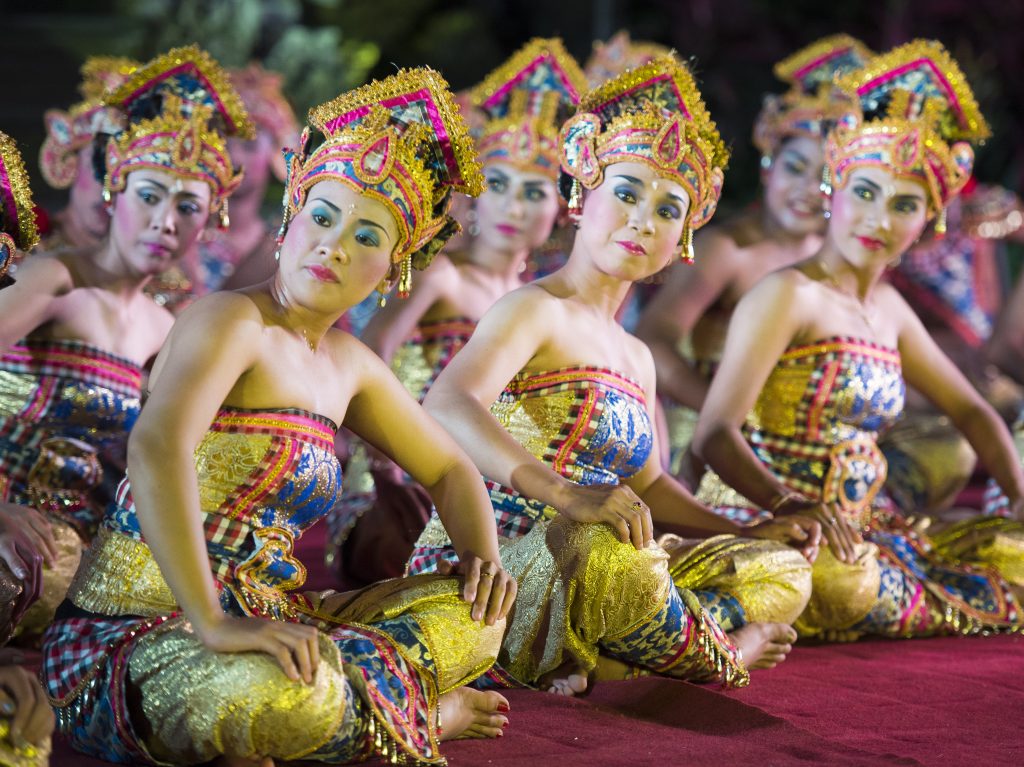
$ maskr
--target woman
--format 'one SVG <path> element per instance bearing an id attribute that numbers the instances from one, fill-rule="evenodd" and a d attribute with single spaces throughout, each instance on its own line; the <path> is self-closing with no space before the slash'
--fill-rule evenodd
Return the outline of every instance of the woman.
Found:
<path id="1" fill-rule="evenodd" d="M 198 78 L 213 77 L 217 64 L 195 47 L 177 50 L 134 74 L 130 81 L 107 94 L 104 108 L 116 110 L 124 123 L 115 137 L 101 136 L 96 145 L 111 226 L 97 249 L 66 249 L 33 256 L 19 265 L 16 283 L 0 293 L 0 471 L 4 476 L 2 502 L 39 509 L 51 517 L 60 550 L 45 595 L 21 624 L 24 631 L 42 631 L 75 573 L 83 542 L 91 539 L 124 467 L 126 439 L 140 408 L 142 366 L 157 353 L 174 319 L 143 292 L 149 280 L 191 247 L 206 225 L 211 209 L 222 206 L 238 180 L 224 151 L 222 133 L 250 130 L 243 110 L 227 111 L 235 101 L 228 85 L 218 91 Z M 194 141 L 191 154 L 180 147 Z"/>
<path id="2" fill-rule="evenodd" d="M 839 80 L 862 107 L 864 118 L 850 117 L 829 136 L 826 154 L 830 219 L 822 247 L 813 258 L 767 277 L 739 303 L 730 327 L 720 367 L 707 398 L 696 433 L 694 448 L 727 484 L 746 497 L 715 500 L 722 505 L 770 509 L 778 519 L 809 518 L 821 522 L 828 545 L 814 565 L 813 595 L 797 626 L 802 633 L 849 640 L 866 633 L 900 637 L 1019 628 L 1019 591 L 1019 524 L 1002 520 L 970 521 L 932 538 L 915 530 L 877 494 L 886 477 L 886 463 L 876 443 L 877 434 L 897 419 L 903 407 L 904 379 L 948 414 L 1010 497 L 1018 520 L 1024 511 L 1024 481 L 1007 428 L 938 347 L 899 294 L 880 279 L 888 264 L 909 248 L 968 180 L 974 154 L 966 141 L 989 135 L 961 71 L 938 42 L 918 40 L 868 61 L 862 69 Z M 1010 587 L 990 565 L 1001 563 L 1003 576 L 1018 578 Z"/>
<path id="3" fill-rule="evenodd" d="M 436 381 L 424 404 L 472 456 L 488 483 L 506 565 L 519 581 L 519 598 L 503 647 L 494 681 L 555 687 L 559 692 L 582 691 L 600 652 L 638 668 L 693 679 L 719 678 L 730 684 L 746 684 L 747 669 L 773 665 L 783 658 L 794 635 L 788 625 L 805 603 L 809 567 L 797 551 L 773 542 L 742 542 L 725 535 L 694 544 L 675 537 L 664 541 L 673 556 L 652 543 L 653 525 L 732 534 L 740 528 L 711 514 L 660 468 L 651 426 L 655 371 L 648 350 L 616 324 L 615 314 L 633 282 L 660 270 L 687 248 L 688 232 L 710 218 L 718 198 L 726 152 L 688 71 L 671 56 L 665 56 L 596 88 L 581 99 L 580 112 L 562 128 L 562 166 L 572 182 L 569 208 L 579 215 L 579 229 L 566 267 L 499 300 L 479 324 L 472 338 Z M 431 571 L 454 556 L 450 540 L 437 519 L 431 519 L 412 557 L 410 572 Z M 816 524 L 807 529 L 762 527 L 754 535 L 798 537 L 810 549 L 816 544 Z M 716 584 L 723 588 L 702 594 L 707 610 L 693 592 Z"/>
<path id="4" fill-rule="evenodd" d="M 53 217 L 50 231 L 44 234 L 41 250 L 54 251 L 66 248 L 97 249 L 109 230 L 110 219 L 102 198 L 102 179 L 97 179 L 94 170 L 94 141 L 97 135 L 110 132 L 119 120 L 116 107 L 104 103 L 103 98 L 106 92 L 117 87 L 140 66 L 138 62 L 125 58 L 98 56 L 88 58 L 81 68 L 82 81 L 78 87 L 84 100 L 64 111 L 55 109 L 47 111 L 44 116 L 47 136 L 40 151 L 40 167 L 44 180 L 55 189 L 69 189 L 68 205 Z"/>
<path id="5" fill-rule="evenodd" d="M 310 122 L 326 139 L 310 153 L 306 131 L 299 152 L 291 156 L 278 270 L 270 281 L 236 293 L 218 293 L 199 300 L 181 315 L 153 369 L 150 398 L 131 438 L 127 478 L 47 638 L 45 674 L 61 727 L 79 750 L 116 760 L 199 763 L 223 756 L 228 764 L 268 763 L 275 758 L 347 762 L 378 756 L 439 764 L 438 736 L 500 736 L 509 704 L 500 695 L 459 688 L 492 664 L 516 586 L 503 570 L 486 495 L 469 460 L 409 396 L 376 355 L 333 325 L 346 309 L 397 280 L 406 281 L 413 262 L 422 268 L 454 227 L 445 212 L 452 189 L 476 195 L 482 182 L 457 112 L 441 76 L 428 69 L 400 72 L 313 109 Z M 353 594 L 300 592 L 306 570 L 294 556 L 294 541 L 331 508 L 339 491 L 340 473 L 331 438 L 341 422 L 395 460 L 428 489 L 459 547 L 457 578 L 398 579 Z"/>
<path id="6" fill-rule="evenodd" d="M 693 265 L 679 264 L 668 270 L 663 286 L 649 303 L 637 326 L 637 335 L 648 344 L 654 356 L 660 393 L 666 405 L 670 470 L 696 488 L 704 469 L 685 459 L 700 409 L 720 356 L 731 313 L 739 300 L 763 275 L 808 257 L 820 247 L 824 226 L 819 193 L 825 135 L 846 105 L 833 94 L 830 83 L 836 74 L 858 68 L 872 54 L 859 41 L 844 34 L 816 41 L 775 65 L 775 75 L 791 87 L 783 96 L 768 96 L 754 126 L 753 142 L 761 153 L 762 204 L 720 225 L 711 225 L 695 242 L 696 261 Z"/>
<path id="7" fill-rule="evenodd" d="M 565 51 L 560 40 L 535 39 L 515 54 L 474 89 L 469 98 L 485 113 L 476 144 L 487 187 L 467 214 L 471 234 L 466 251 L 450 259 L 442 254 L 415 280 L 408 300 L 387 303 L 369 323 L 360 338 L 389 364 L 413 396 L 421 401 L 438 374 L 468 340 L 476 323 L 497 299 L 522 284 L 520 274 L 528 254 L 548 238 L 559 212 L 558 173 L 558 127 L 574 108 L 585 85 L 578 65 Z M 401 575 L 416 539 L 430 517 L 430 499 L 392 464 L 358 445 L 349 468 L 351 488 L 332 517 L 328 559 L 344 583 L 358 585 Z"/>

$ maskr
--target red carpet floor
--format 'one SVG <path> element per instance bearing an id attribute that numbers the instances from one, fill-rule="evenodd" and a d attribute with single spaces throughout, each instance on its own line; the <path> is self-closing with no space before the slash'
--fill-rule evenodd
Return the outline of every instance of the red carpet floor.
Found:
<path id="1" fill-rule="evenodd" d="M 777 670 L 755 672 L 750 688 L 729 692 L 659 678 L 600 684 L 587 697 L 579 700 L 525 691 L 510 691 L 511 722 L 504 737 L 496 741 L 461 741 L 445 745 L 451 767 L 619 767 L 625 765 L 895 765 L 1020 764 L 1024 735 L 1024 636 L 950 638 L 902 642 L 868 641 L 845 645 L 799 646 Z M 323 543 L 320 531 L 302 540 L 312 588 L 328 587 L 329 580 L 314 554 Z M 57 744 L 52 764 L 92 766 L 102 763 L 76 756 L 63 744 Z"/>

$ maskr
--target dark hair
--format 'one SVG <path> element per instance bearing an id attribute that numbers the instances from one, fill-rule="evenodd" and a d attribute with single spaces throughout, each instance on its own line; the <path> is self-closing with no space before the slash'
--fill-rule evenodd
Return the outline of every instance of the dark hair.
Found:
<path id="1" fill-rule="evenodd" d="M 568 202 L 570 199 L 572 186 L 574 178 L 564 170 L 560 169 L 557 185 L 560 194 L 564 200 Z"/>

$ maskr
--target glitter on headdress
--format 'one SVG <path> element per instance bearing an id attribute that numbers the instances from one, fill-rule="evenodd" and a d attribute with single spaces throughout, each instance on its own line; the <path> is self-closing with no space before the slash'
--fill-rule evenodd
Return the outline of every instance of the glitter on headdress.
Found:
<path id="1" fill-rule="evenodd" d="M 468 130 L 445 80 L 431 68 L 403 70 L 380 81 L 374 81 L 309 111 L 309 124 L 325 135 L 325 142 L 310 151 L 309 128 L 304 129 L 299 148 L 286 154 L 289 170 L 286 188 L 283 233 L 292 217 L 303 207 L 308 189 L 321 180 L 336 180 L 386 205 L 394 216 L 401 235 L 392 256 L 395 263 L 410 257 L 415 268 L 424 268 L 448 238 L 458 231 L 458 224 L 448 214 L 451 190 L 475 196 L 483 190 L 483 180 Z"/>
<path id="2" fill-rule="evenodd" d="M 561 132 L 562 169 L 586 188 L 593 189 L 602 182 L 604 168 L 613 163 L 634 161 L 646 164 L 659 174 L 674 179 L 686 189 L 691 200 L 686 219 L 687 232 L 691 232 L 710 220 L 717 205 L 723 182 L 723 171 L 728 159 L 728 152 L 702 100 L 692 75 L 673 55 L 665 55 L 593 89 L 581 98 L 577 114 L 564 125 Z"/>
<path id="3" fill-rule="evenodd" d="M 590 87 L 595 87 L 616 76 L 647 63 L 659 57 L 670 53 L 670 49 L 657 43 L 642 41 L 632 41 L 628 31 L 620 30 L 606 42 L 594 41 L 591 55 L 588 59 L 584 68 L 584 73 Z"/>
<path id="4" fill-rule="evenodd" d="M 66 111 L 51 109 L 44 114 L 47 136 L 40 151 L 40 168 L 45 181 L 52 187 L 62 189 L 71 186 L 78 172 L 78 151 L 90 144 L 98 133 L 109 133 L 116 129 L 117 123 L 116 111 L 102 103 L 101 97 L 106 90 L 117 87 L 140 66 L 138 62 L 126 58 L 98 56 L 89 58 L 81 68 L 82 81 L 78 88 L 84 99 Z"/>
<path id="5" fill-rule="evenodd" d="M 259 130 L 267 132 L 271 136 L 275 146 L 271 167 L 276 177 L 281 181 L 285 180 L 286 168 L 282 151 L 285 147 L 294 146 L 299 134 L 299 124 L 294 112 L 282 92 L 283 75 L 265 69 L 254 61 L 247 68 L 231 70 L 229 74 L 232 85 L 236 88 L 251 119 Z"/>
<path id="6" fill-rule="evenodd" d="M 754 127 L 753 142 L 765 157 L 773 156 L 785 138 L 796 136 L 824 140 L 832 126 L 851 110 L 849 98 L 833 87 L 837 76 L 859 69 L 874 54 L 858 40 L 848 35 L 840 34 L 821 39 L 805 47 L 775 65 L 774 72 L 779 79 L 791 87 L 785 94 L 767 96 Z"/>
<path id="7" fill-rule="evenodd" d="M 562 121 L 572 113 L 587 83 L 576 61 L 565 50 L 560 39 L 533 39 L 486 77 L 471 93 L 471 101 L 487 116 L 476 142 L 481 163 L 485 165 L 499 161 L 556 178 L 559 170 L 559 154 L 558 131 Z"/>
<path id="8" fill-rule="evenodd" d="M 39 239 L 35 221 L 30 187 L 21 156 L 13 140 L 0 131 L 0 287 L 4 287 L 14 282 L 7 274 L 15 249 L 27 251 L 35 245 Z"/>
<path id="9" fill-rule="evenodd" d="M 141 168 L 149 168 L 170 172 L 181 177 L 202 180 L 212 187 L 214 209 L 220 208 L 222 223 L 226 225 L 226 199 L 241 181 L 242 172 L 233 169 L 225 144 L 226 136 L 254 137 L 254 130 L 238 94 L 217 62 L 196 45 L 171 50 L 138 69 L 123 83 L 104 97 L 104 103 L 118 108 L 127 117 L 125 128 L 107 143 L 104 196 L 124 190 L 128 173 Z M 154 106 L 160 111 L 151 117 Z"/>
<path id="10" fill-rule="evenodd" d="M 832 184 L 838 189 L 845 184 L 854 168 L 864 165 L 882 166 L 903 177 L 921 181 L 927 190 L 932 215 L 938 212 L 967 184 L 973 165 L 973 150 L 968 141 L 981 141 L 991 134 L 960 68 L 938 41 L 919 39 L 872 58 L 861 69 L 838 78 L 838 86 L 856 99 L 861 110 L 838 126 L 828 138 L 826 160 Z"/>

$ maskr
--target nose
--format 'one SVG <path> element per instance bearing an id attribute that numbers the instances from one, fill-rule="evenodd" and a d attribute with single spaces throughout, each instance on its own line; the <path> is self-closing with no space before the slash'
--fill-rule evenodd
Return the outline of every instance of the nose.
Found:
<path id="1" fill-rule="evenodd" d="M 317 250 L 319 257 L 326 261 L 334 261 L 342 265 L 347 265 L 349 262 L 349 257 L 343 248 L 339 239 L 334 241 L 321 243 Z"/>
<path id="2" fill-rule="evenodd" d="M 510 216 L 514 218 L 521 219 L 525 214 L 525 207 L 524 200 L 521 193 L 517 193 L 509 196 L 507 211 Z"/>
<path id="3" fill-rule="evenodd" d="M 654 232 L 654 225 L 652 211 L 652 206 L 644 204 L 638 204 L 633 206 L 629 219 L 629 226 L 636 231 L 642 234 L 648 235 Z"/>
<path id="4" fill-rule="evenodd" d="M 155 207 L 151 223 L 151 228 L 162 233 L 169 234 L 176 234 L 178 219 L 178 212 L 174 200 L 168 197 Z"/>

